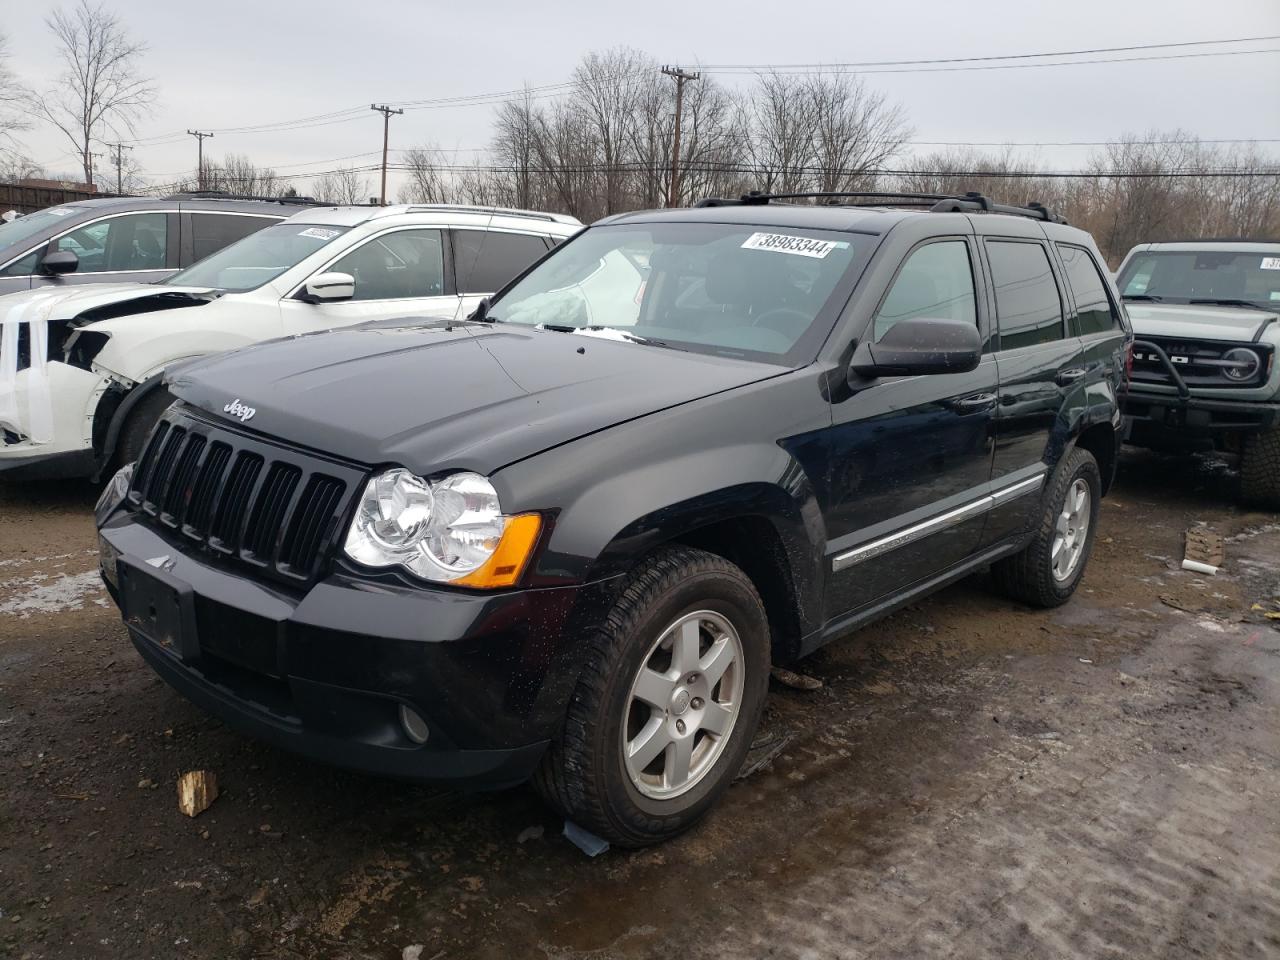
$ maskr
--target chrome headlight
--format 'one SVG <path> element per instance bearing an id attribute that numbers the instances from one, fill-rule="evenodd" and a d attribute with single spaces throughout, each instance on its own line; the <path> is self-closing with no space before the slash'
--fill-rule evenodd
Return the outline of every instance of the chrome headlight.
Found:
<path id="1" fill-rule="evenodd" d="M 393 468 L 368 480 L 345 541 L 344 550 L 351 559 L 370 567 L 400 566 L 426 580 L 481 587 L 508 586 L 517 580 L 535 543 L 541 520 L 535 513 L 512 517 L 503 514 L 496 491 L 485 477 L 469 472 L 455 473 L 430 483 L 402 468 Z"/>
<path id="2" fill-rule="evenodd" d="M 1246 382 L 1253 379 L 1258 373 L 1261 368 L 1261 359 L 1258 353 L 1248 348 L 1234 348 L 1224 353 L 1222 360 L 1233 365 L 1223 367 L 1223 372 L 1228 379 L 1240 382 Z"/>

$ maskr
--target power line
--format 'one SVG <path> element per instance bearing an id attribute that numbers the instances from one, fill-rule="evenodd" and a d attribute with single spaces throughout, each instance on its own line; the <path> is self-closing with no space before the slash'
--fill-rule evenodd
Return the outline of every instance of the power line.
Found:
<path id="1" fill-rule="evenodd" d="M 1056 57 L 1162 49 L 1268 41 L 1280 39 L 1280 34 L 1255 37 L 1158 43 L 1102 48 L 1091 48 L 1074 50 L 971 57 L 852 62 L 827 64 L 813 63 L 767 64 L 702 64 L 705 70 L 744 69 L 748 70 L 821 67 L 861 67 L 941 64 Z"/>
<path id="2" fill-rule="evenodd" d="M 705 68 L 704 72 L 717 75 L 739 75 L 762 72 L 766 69 L 785 75 L 826 74 L 836 75 L 845 74 L 871 75 L 876 74 L 911 74 L 1026 69 L 1104 64 L 1179 60 L 1214 57 L 1242 56 L 1280 52 L 1280 48 L 1266 48 L 1255 50 L 1242 50 L 1132 57 L 1123 57 L 1029 63 L 987 64 L 968 66 L 886 68 L 852 68 L 838 67 L 830 68 L 819 65 L 803 68 L 789 69 L 763 68 L 747 70 Z"/>

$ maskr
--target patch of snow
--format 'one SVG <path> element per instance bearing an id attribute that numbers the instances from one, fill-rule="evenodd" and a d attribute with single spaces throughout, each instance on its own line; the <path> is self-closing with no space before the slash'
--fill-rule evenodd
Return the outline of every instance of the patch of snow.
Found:
<path id="1" fill-rule="evenodd" d="M 38 575 L 24 579 L 20 578 L 1 582 L 0 587 L 5 589 L 0 601 L 0 614 L 15 614 L 24 620 L 35 614 L 52 613 L 83 608 L 89 601 L 101 606 L 108 606 L 98 571 L 92 570 L 78 574 Z"/>

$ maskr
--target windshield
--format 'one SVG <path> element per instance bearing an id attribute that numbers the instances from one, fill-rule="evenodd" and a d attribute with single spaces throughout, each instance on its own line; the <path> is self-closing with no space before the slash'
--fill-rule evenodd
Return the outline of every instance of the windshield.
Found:
<path id="1" fill-rule="evenodd" d="M 250 290 L 269 282 L 348 231 L 350 227 L 286 222 L 266 227 L 224 248 L 162 282 L 169 285 L 209 287 L 235 292 Z"/>
<path id="2" fill-rule="evenodd" d="M 668 222 L 653 224 L 627 224 L 590 228 L 560 249 L 491 304 L 489 319 L 619 339 L 657 341 L 660 345 L 775 362 L 789 359 L 820 342 L 827 332 L 815 323 L 839 282 L 853 264 L 862 262 L 875 242 L 872 236 L 802 228 L 765 228 L 747 225 Z"/>
<path id="3" fill-rule="evenodd" d="M 1137 297 L 1179 303 L 1203 300 L 1245 301 L 1270 309 L 1280 308 L 1280 247 L 1269 254 L 1257 252 L 1247 253 L 1209 250 L 1149 252 L 1135 254 L 1125 266 L 1117 281 L 1124 298 Z"/>
<path id="4" fill-rule="evenodd" d="M 7 256 L 18 253 L 28 240 L 55 225 L 69 222 L 75 215 L 83 212 L 86 208 L 66 205 L 45 209 L 19 218 L 13 221 L 0 225 L 0 261 L 4 260 Z"/>

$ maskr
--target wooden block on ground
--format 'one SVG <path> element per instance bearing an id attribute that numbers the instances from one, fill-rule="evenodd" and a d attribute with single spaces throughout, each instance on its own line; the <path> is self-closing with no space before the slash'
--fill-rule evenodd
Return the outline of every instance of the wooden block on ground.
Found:
<path id="1" fill-rule="evenodd" d="M 183 774 L 177 781 L 178 803 L 180 811 L 189 817 L 195 817 L 209 807 L 217 797 L 219 792 L 216 774 L 211 771 L 195 770 Z"/>

